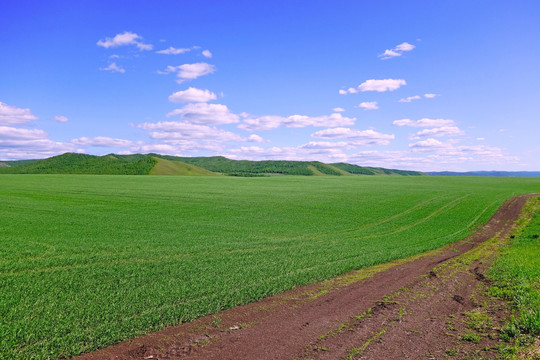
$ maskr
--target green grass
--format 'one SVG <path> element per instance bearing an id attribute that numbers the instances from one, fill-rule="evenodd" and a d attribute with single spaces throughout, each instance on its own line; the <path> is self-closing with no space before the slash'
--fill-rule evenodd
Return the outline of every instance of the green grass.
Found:
<path id="1" fill-rule="evenodd" d="M 172 161 L 160 158 L 153 158 L 158 162 L 152 169 L 149 174 L 152 175 L 164 175 L 187 176 L 213 176 L 217 174 L 202 168 L 192 165 L 187 164 L 177 161 Z"/>
<path id="2" fill-rule="evenodd" d="M 0 359 L 55 359 L 93 350 L 135 336 L 284 291 L 293 287 L 329 278 L 348 271 L 381 263 L 437 248 L 466 236 L 487 220 L 503 201 L 513 195 L 540 190 L 540 178 L 367 177 L 264 177 L 260 178 L 46 175 L 1 175 L 0 180 L 0 349 Z"/>
<path id="3" fill-rule="evenodd" d="M 517 237 L 511 240 L 510 244 L 502 249 L 501 253 L 490 270 L 490 278 L 494 280 L 495 284 L 489 288 L 488 292 L 492 295 L 502 297 L 510 301 L 516 313 L 510 320 L 503 330 L 503 336 L 509 339 L 524 335 L 536 336 L 540 335 L 540 209 L 540 198 L 535 198 L 529 205 L 529 211 L 534 212 L 531 221 L 520 233 Z"/>

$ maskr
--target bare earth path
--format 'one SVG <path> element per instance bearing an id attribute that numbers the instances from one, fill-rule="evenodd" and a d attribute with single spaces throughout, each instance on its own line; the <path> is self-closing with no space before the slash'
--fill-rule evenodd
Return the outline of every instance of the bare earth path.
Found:
<path id="1" fill-rule="evenodd" d="M 467 323 L 471 312 L 484 312 L 495 319 L 495 312 L 505 312 L 504 308 L 497 304 L 488 304 L 482 298 L 482 289 L 486 281 L 482 273 L 486 269 L 497 243 L 487 239 L 508 237 L 525 201 L 533 195 L 523 195 L 508 200 L 493 216 L 484 228 L 465 239 L 438 250 L 404 261 L 399 261 L 353 272 L 325 282 L 295 289 L 261 301 L 229 310 L 121 343 L 77 358 L 81 360 L 132 359 L 401 359 L 419 359 L 470 358 L 479 346 L 461 339 L 462 332 L 480 331 L 484 357 L 492 357 L 495 353 L 489 350 L 497 340 L 491 333 L 497 325 L 495 320 L 489 328 L 473 329 Z"/>

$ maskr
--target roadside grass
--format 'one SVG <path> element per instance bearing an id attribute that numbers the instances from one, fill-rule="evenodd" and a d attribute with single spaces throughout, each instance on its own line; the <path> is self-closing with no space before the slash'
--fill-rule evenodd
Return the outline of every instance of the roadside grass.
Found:
<path id="1" fill-rule="evenodd" d="M 513 310 L 513 314 L 501 331 L 500 338 L 510 344 L 501 347 L 501 352 L 505 357 L 510 358 L 524 348 L 535 343 L 540 335 L 540 241 L 539 237 L 540 231 L 540 198 L 536 197 L 530 201 L 525 208 L 531 221 L 527 224 L 527 215 L 523 218 L 519 228 L 514 232 L 515 234 L 508 244 L 500 249 L 500 255 L 495 261 L 489 272 L 489 278 L 495 282 L 487 291 L 489 295 L 502 298 L 509 301 Z"/>
<path id="2" fill-rule="evenodd" d="M 517 179 L 428 177 L 275 177 L 253 178 L 217 177 L 160 177 L 57 175 L 1 175 L 0 180 L 0 333 L 0 359 L 43 359 L 67 357 L 97 349 L 123 340 L 275 294 L 299 286 L 327 279 L 346 272 L 387 262 L 438 248 L 465 237 L 487 221 L 496 209 L 510 196 L 540 190 L 540 178 Z M 214 325 L 221 326 L 216 317 Z"/>

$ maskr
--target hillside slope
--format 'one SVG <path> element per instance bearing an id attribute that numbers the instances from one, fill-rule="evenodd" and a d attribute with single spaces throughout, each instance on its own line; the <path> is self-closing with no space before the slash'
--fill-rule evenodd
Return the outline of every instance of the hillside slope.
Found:
<path id="1" fill-rule="evenodd" d="M 66 153 L 61 155 L 41 160 L 23 163 L 9 167 L 0 168 L 0 173 L 25 174 L 86 174 L 109 175 L 147 175 L 158 162 L 151 157 L 143 157 L 135 161 L 127 161 L 108 155 L 99 157 L 85 154 Z"/>
<path id="2" fill-rule="evenodd" d="M 168 175 L 191 176 L 211 176 L 219 174 L 233 176 L 301 175 L 308 176 L 392 175 L 415 176 L 426 175 L 421 172 L 367 167 L 344 163 L 327 164 L 317 161 L 264 160 L 265 161 L 233 160 L 221 156 L 205 157 L 183 157 L 155 154 L 136 154 L 124 155 L 110 154 L 102 156 L 96 156 L 84 154 L 68 153 L 41 160 L 23 161 L 2 161 L 6 166 L 0 168 L 0 173 L 37 174 L 87 174 L 128 175 Z"/>
<path id="3" fill-rule="evenodd" d="M 151 170 L 149 174 L 152 175 L 165 175 L 188 176 L 214 176 L 218 174 L 202 168 L 197 166 L 188 164 L 178 161 L 174 161 L 168 160 L 161 158 L 151 157 L 157 161 L 157 163 Z"/>

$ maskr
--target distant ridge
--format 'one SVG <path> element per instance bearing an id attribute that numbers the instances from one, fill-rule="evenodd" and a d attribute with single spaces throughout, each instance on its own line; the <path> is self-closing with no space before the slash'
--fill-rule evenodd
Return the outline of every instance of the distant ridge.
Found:
<path id="1" fill-rule="evenodd" d="M 480 176 L 503 177 L 540 177 L 540 171 L 481 171 L 461 172 L 457 172 L 443 171 L 441 172 L 426 172 L 426 174 L 436 176 Z"/>
<path id="2" fill-rule="evenodd" d="M 189 176 L 210 176 L 221 175 L 249 177 L 254 176 L 283 175 L 324 176 L 381 175 L 416 176 L 426 175 L 423 172 L 380 168 L 366 167 L 345 163 L 326 164 L 318 161 L 302 161 L 268 160 L 264 161 L 232 160 L 221 156 L 203 157 L 179 157 L 152 153 L 148 154 L 137 154 L 125 155 L 111 154 L 100 156 L 72 153 L 66 153 L 61 155 L 39 160 L 7 161 L 2 161 L 0 167 L 0 174 L 85 174 L 108 175 L 166 175 Z"/>

